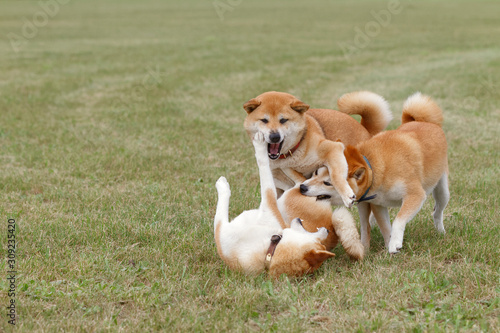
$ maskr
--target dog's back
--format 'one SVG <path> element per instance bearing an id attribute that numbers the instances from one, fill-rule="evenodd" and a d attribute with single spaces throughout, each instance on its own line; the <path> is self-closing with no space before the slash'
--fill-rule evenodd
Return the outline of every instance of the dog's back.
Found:
<path id="1" fill-rule="evenodd" d="M 423 95 L 419 93 L 415 93 L 414 95 L 410 96 L 404 104 L 402 116 L 402 125 L 397 129 L 401 134 L 406 133 L 410 134 L 415 137 L 420 147 L 423 157 L 422 165 L 424 177 L 423 187 L 426 189 L 434 185 L 444 172 L 448 173 L 447 150 L 447 143 L 444 132 L 442 129 L 443 116 L 441 108 L 428 96 Z"/>
<path id="2" fill-rule="evenodd" d="M 404 105 L 402 117 L 402 124 L 398 129 L 380 133 L 369 140 L 362 143 L 358 146 L 362 154 L 366 155 L 371 162 L 380 167 L 376 177 L 382 178 L 386 184 L 398 181 L 407 177 L 406 181 L 419 180 L 426 191 L 433 187 L 443 174 L 448 171 L 447 158 L 447 142 L 441 126 L 443 119 L 442 112 L 438 105 L 427 96 L 417 93 L 408 98 Z"/>
<path id="3" fill-rule="evenodd" d="M 388 104 L 383 97 L 374 93 L 367 91 L 358 91 L 345 94 L 339 98 L 338 103 L 339 111 L 326 109 L 309 109 L 306 114 L 312 116 L 319 124 L 324 134 L 326 139 L 333 141 L 339 140 L 346 145 L 355 145 L 360 142 L 367 140 L 373 136 L 384 130 L 392 119 L 392 114 Z M 361 124 L 353 118 L 349 115 L 357 115 L 361 116 Z"/>

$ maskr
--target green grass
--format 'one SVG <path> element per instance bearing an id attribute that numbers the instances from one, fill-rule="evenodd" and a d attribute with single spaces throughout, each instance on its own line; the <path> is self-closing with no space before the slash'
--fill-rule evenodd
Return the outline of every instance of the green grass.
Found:
<path id="1" fill-rule="evenodd" d="M 7 258 L 7 219 L 17 219 L 17 332 L 189 331 L 412 331 L 500 331 L 499 164 L 500 149 L 500 46 L 499 1 L 401 1 L 403 9 L 364 46 L 346 57 L 339 45 L 355 43 L 355 30 L 374 20 L 371 11 L 386 10 L 389 1 L 240 1 L 219 17 L 211 1 L 74 1 L 61 5 L 57 13 L 15 52 L 8 36 L 23 34 L 23 24 L 42 10 L 38 2 L 2 1 L 0 17 L 0 257 Z M 395 116 L 390 128 L 398 127 L 403 100 L 416 90 L 432 95 L 444 110 L 446 135 L 449 143 L 451 201 L 445 212 L 445 237 L 436 233 L 431 218 L 432 198 L 406 229 L 403 251 L 398 256 L 387 255 L 379 230 L 374 230 L 370 255 L 361 263 L 350 262 L 341 247 L 335 248 L 336 258 L 327 261 L 315 275 L 300 279 L 249 277 L 228 270 L 216 253 L 212 226 L 216 203 L 215 180 L 224 174 L 232 187 L 231 217 L 259 204 L 258 175 L 251 144 L 243 129 L 243 102 L 267 90 L 289 91 L 315 107 L 335 108 L 337 98 L 344 93 L 362 89 L 372 90 L 388 98 Z M 0 260 L 0 331 L 12 330 L 6 317 L 8 301 L 7 260 Z"/>

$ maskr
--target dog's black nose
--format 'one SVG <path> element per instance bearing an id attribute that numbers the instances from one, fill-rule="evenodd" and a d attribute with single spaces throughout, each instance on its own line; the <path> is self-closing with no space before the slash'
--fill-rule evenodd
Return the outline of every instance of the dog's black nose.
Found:
<path id="1" fill-rule="evenodd" d="M 302 184 L 300 186 L 300 190 L 301 194 L 305 194 L 308 190 L 308 187 L 306 185 Z"/>
<path id="2" fill-rule="evenodd" d="M 279 142 L 281 138 L 279 133 L 277 132 L 271 132 L 269 136 L 269 141 L 270 139 L 271 143 L 277 143 Z"/>

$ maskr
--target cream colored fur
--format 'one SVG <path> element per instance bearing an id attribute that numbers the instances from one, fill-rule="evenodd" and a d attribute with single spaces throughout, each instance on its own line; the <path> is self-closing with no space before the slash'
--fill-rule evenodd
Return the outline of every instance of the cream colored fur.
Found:
<path id="1" fill-rule="evenodd" d="M 276 192 L 266 150 L 266 145 L 262 133 L 257 133 L 253 141 L 261 182 L 261 203 L 258 209 L 243 212 L 230 223 L 228 217 L 230 190 L 227 180 L 223 177 L 219 178 L 216 184 L 218 199 L 216 214 L 214 220 L 214 232 L 218 253 L 230 268 L 249 274 L 258 274 L 268 269 L 270 275 L 276 277 L 282 274 L 297 276 L 312 272 L 320 266 L 322 262 L 335 255 L 325 250 L 325 246 L 321 242 L 327 238 L 328 232 L 326 228 L 320 228 L 311 233 L 304 229 L 299 218 L 292 220 L 290 224 L 285 223 L 279 211 L 276 196 Z M 270 262 L 266 262 L 266 255 L 272 235 L 279 235 L 283 237 L 276 247 L 274 254 Z"/>

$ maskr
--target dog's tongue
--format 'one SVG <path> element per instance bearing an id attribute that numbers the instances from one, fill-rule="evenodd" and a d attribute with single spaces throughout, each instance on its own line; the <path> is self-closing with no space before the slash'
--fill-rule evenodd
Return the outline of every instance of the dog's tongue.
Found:
<path id="1" fill-rule="evenodd" d="M 273 155 L 277 155 L 279 154 L 279 150 L 280 144 L 278 143 L 274 144 L 269 144 L 269 153 Z"/>

